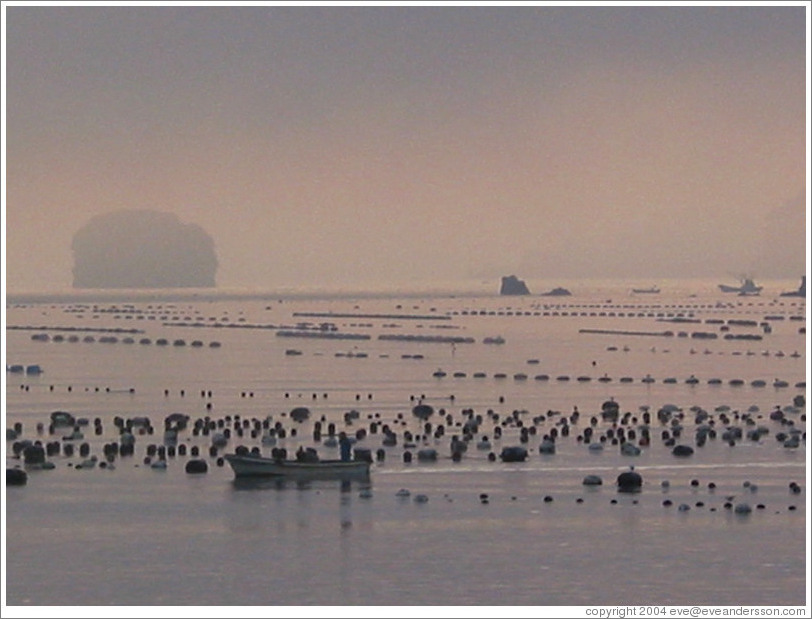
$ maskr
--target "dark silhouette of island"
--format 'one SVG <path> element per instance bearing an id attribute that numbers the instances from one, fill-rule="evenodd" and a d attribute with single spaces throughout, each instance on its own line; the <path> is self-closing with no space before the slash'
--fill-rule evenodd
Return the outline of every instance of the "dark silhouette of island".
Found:
<path id="1" fill-rule="evenodd" d="M 72 247 L 74 257 L 73 288 L 187 288 L 192 287 L 211 288 L 216 286 L 215 278 L 218 262 L 212 237 L 197 224 L 184 224 L 173 214 L 149 210 L 123 210 L 95 216 L 73 236 Z"/>
<path id="2" fill-rule="evenodd" d="M 556 287 L 547 292 L 541 294 L 540 296 L 571 296 L 572 293 L 567 289 L 562 287 Z"/>
<path id="3" fill-rule="evenodd" d="M 513 275 L 502 277 L 501 284 L 500 295 L 529 295 L 530 293 L 524 281 Z"/>

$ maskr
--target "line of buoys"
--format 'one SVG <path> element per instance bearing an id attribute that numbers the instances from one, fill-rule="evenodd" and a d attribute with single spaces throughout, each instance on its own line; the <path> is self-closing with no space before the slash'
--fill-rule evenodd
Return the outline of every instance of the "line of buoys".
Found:
<path id="1" fill-rule="evenodd" d="M 785 388 L 791 386 L 788 381 L 781 379 L 773 379 L 772 386 L 776 388 Z M 699 385 L 702 381 L 693 374 L 682 381 L 688 385 Z M 728 380 L 728 385 L 738 387 L 746 385 L 745 380 L 738 378 Z M 680 384 L 679 378 L 674 377 L 666 377 L 661 380 L 661 384 Z M 574 380 L 581 383 L 587 383 L 593 380 L 590 375 L 577 375 Z M 648 373 L 639 381 L 645 384 L 653 384 L 658 381 Z M 762 379 L 755 379 L 750 382 L 750 386 L 760 388 L 768 384 Z M 706 380 L 707 385 L 722 385 L 724 380 L 714 377 Z M 539 374 L 534 376 L 534 380 L 541 382 L 549 381 L 551 377 L 547 374 Z M 599 383 L 611 383 L 615 379 L 605 374 L 597 379 Z M 439 369 L 431 375 L 436 378 L 443 378 L 449 375 L 445 370 Z M 568 382 L 573 378 L 569 375 L 563 374 L 555 377 L 557 382 Z M 509 377 L 506 372 L 498 372 L 493 374 L 494 380 L 503 380 Z M 528 375 L 524 373 L 517 373 L 512 376 L 517 381 L 524 381 L 528 379 Z M 626 384 L 633 383 L 635 378 L 628 376 L 619 377 L 619 382 Z M 466 378 L 468 373 L 461 371 L 454 371 L 453 378 Z M 487 374 L 483 372 L 474 373 L 473 378 L 486 378 Z M 797 382 L 794 386 L 799 389 L 805 389 L 805 382 Z"/>
<path id="2" fill-rule="evenodd" d="M 86 335 L 81 341 L 85 343 L 93 343 L 114 344 L 118 343 L 127 344 L 134 344 L 136 340 L 132 337 L 125 337 L 121 339 L 113 335 L 104 335 L 97 338 L 91 335 Z M 32 335 L 31 339 L 35 341 L 60 343 L 65 341 L 72 342 L 80 342 L 79 337 L 74 335 L 67 338 L 61 335 L 50 336 L 46 333 Z M 139 330 L 92 330 L 94 331 L 124 333 L 143 333 Z M 156 345 L 162 347 L 169 345 L 169 340 L 165 338 L 159 338 L 154 341 Z M 184 347 L 188 343 L 183 339 L 176 339 L 171 343 L 175 347 Z M 190 345 L 194 348 L 202 348 L 206 344 L 201 340 L 193 340 Z M 142 337 L 137 342 L 142 345 L 149 345 L 153 343 L 151 339 L 147 337 Z M 21 372 L 16 365 L 7 367 L 7 371 L 14 373 Z M 221 343 L 217 341 L 212 341 L 208 343 L 210 348 L 217 348 L 221 346 Z"/>

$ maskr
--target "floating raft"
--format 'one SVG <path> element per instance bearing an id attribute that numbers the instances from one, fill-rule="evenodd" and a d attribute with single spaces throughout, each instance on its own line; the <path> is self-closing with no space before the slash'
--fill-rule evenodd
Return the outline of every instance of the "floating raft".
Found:
<path id="1" fill-rule="evenodd" d="M 375 319 L 421 320 L 450 320 L 450 316 L 433 314 L 432 315 L 398 314 L 353 313 L 315 312 L 295 312 L 292 316 L 297 317 L 332 318 L 352 318 Z"/>
<path id="2" fill-rule="evenodd" d="M 671 331 L 634 331 L 622 330 L 600 329 L 579 329 L 579 333 L 592 334 L 622 335 L 641 336 L 673 337 L 674 333 Z"/>
<path id="3" fill-rule="evenodd" d="M 378 339 L 384 341 L 401 341 L 418 342 L 441 343 L 474 343 L 475 339 L 471 337 L 453 336 L 410 335 L 383 334 L 378 336 Z"/>
<path id="4" fill-rule="evenodd" d="M 324 339 L 351 340 L 370 340 L 372 336 L 365 334 L 344 333 L 317 331 L 277 331 L 276 334 L 279 337 L 296 337 L 301 338 Z"/>

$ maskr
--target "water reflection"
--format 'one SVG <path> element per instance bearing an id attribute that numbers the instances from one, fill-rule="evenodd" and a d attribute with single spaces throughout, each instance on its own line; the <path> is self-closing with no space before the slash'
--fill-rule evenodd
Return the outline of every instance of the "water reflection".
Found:
<path id="1" fill-rule="evenodd" d="M 246 478 L 236 478 L 232 481 L 233 487 L 236 491 L 255 490 L 332 490 L 338 489 L 343 493 L 348 493 L 356 489 L 360 490 L 371 488 L 371 481 L 369 477 L 364 478 L 318 479 L 311 478 L 301 479 L 278 477 L 250 477 Z"/>

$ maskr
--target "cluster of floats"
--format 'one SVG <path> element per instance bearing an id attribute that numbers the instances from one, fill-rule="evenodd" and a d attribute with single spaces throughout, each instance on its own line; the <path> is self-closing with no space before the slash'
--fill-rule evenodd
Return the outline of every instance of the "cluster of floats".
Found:
<path id="1" fill-rule="evenodd" d="M 134 336 L 144 332 L 132 330 L 98 329 L 92 331 L 106 333 L 102 335 L 89 334 L 82 336 L 75 333 L 65 334 L 60 332 L 53 334 L 46 332 L 35 333 L 31 337 L 31 341 L 44 342 L 94 343 L 117 344 L 134 344 L 147 345 L 184 347 L 188 342 L 184 339 L 178 339 L 139 337 Z M 201 340 L 193 340 L 187 344 L 195 348 L 201 348 L 207 346 L 211 348 L 219 348 L 222 344 L 216 340 L 205 343 Z M 66 327 L 50 328 L 39 327 L 35 329 L 42 332 L 46 329 L 53 331 L 78 331 L 85 332 L 89 329 L 83 329 Z M 17 329 L 31 329 L 26 327 L 17 327 Z"/>
<path id="2" fill-rule="evenodd" d="M 478 312 L 472 310 L 469 315 L 527 315 L 621 317 L 652 317 L 655 321 L 677 324 L 696 324 L 717 325 L 723 339 L 760 341 L 763 336 L 772 332 L 772 322 L 781 320 L 800 321 L 806 320 L 803 315 L 785 316 L 781 314 L 765 315 L 761 321 L 746 319 L 727 319 L 708 318 L 701 320 L 689 314 L 660 312 L 568 311 L 542 311 L 482 310 Z M 369 340 L 373 337 L 366 333 L 344 331 L 334 322 L 327 321 L 318 323 L 302 322 L 292 325 L 244 323 L 219 324 L 213 325 L 223 328 L 275 330 L 278 337 L 290 337 L 347 340 Z M 654 331 L 604 329 L 591 329 L 583 328 L 578 333 L 592 334 L 635 335 L 665 337 L 690 337 L 696 339 L 716 339 L 721 336 L 716 331 L 674 331 L 669 329 Z M 301 312 L 293 314 L 301 317 L 342 318 L 405 319 L 449 321 L 452 315 L 468 315 L 467 310 L 443 315 L 360 314 Z M 388 341 L 426 342 L 464 344 L 477 342 L 475 338 L 466 336 L 411 334 L 379 334 L 376 339 Z M 163 323 L 165 327 L 208 327 L 213 326 L 204 322 L 175 321 Z M 731 327 L 758 327 L 763 333 L 736 333 L 730 331 Z M 445 324 L 428 324 L 429 329 L 460 329 L 459 325 Z M 347 328 L 373 328 L 375 323 L 348 323 Z M 483 343 L 504 343 L 501 337 L 484 338 Z M 382 323 L 381 327 L 387 329 L 397 329 L 403 326 L 396 323 Z M 805 334 L 805 326 L 800 326 L 797 332 Z"/>
<path id="3" fill-rule="evenodd" d="M 502 414 L 490 409 L 483 415 L 469 408 L 455 414 L 443 408 L 437 410 L 418 397 L 409 414 L 399 413 L 387 423 L 379 413 L 368 413 L 365 422 L 357 409 L 343 413 L 343 425 L 316 418 L 307 407 L 300 406 L 281 414 L 282 419 L 233 416 L 196 418 L 178 413 L 167 415 L 156 426 L 148 416 L 114 417 L 112 442 L 101 419 L 80 418 L 62 410 L 51 413 L 48 424 L 36 423 L 36 438 L 25 438 L 21 421 L 6 429 L 10 460 L 19 462 L 6 469 L 7 485 L 26 485 L 29 472 L 56 468 L 57 457 L 75 470 L 96 469 L 115 470 L 116 464 L 132 458 L 137 466 L 159 470 L 169 469 L 171 461 L 184 460 L 183 470 L 190 475 L 208 473 L 210 458 L 220 467 L 230 464 L 236 481 L 260 479 L 368 479 L 376 466 L 383 466 L 394 449 L 404 465 L 473 458 L 490 462 L 523 463 L 536 451 L 541 459 L 553 458 L 561 441 L 573 440 L 591 455 L 613 450 L 632 459 L 658 443 L 677 459 L 691 458 L 716 441 L 732 447 L 741 441 L 763 444 L 770 436 L 787 450 L 805 446 L 805 399 L 799 394 L 790 404 L 763 415 L 756 405 L 741 413 L 723 405 L 711 411 L 695 406 L 686 410 L 667 403 L 655 412 L 643 406 L 638 413 L 624 412 L 614 398 L 603 403 L 600 411 L 590 416 L 575 409 L 569 414 L 549 410 L 546 414 L 532 415 L 525 409 Z M 645 481 L 633 465 L 617 476 L 614 484 L 619 492 L 641 493 Z M 747 515 L 754 509 L 746 499 L 734 504 L 735 495 L 724 497 L 720 507 Z M 582 487 L 603 486 L 601 475 L 589 474 L 582 479 Z M 738 492 L 754 496 L 759 486 L 746 480 Z M 789 495 L 800 495 L 803 489 L 796 481 L 788 482 Z M 339 457 L 321 458 L 319 449 L 337 453 Z M 664 479 L 659 485 L 664 493 L 671 487 L 670 481 Z M 427 494 L 413 496 L 415 502 L 427 502 Z M 715 493 L 716 483 L 708 482 L 709 497 Z M 411 493 L 403 488 L 397 495 L 406 498 Z M 689 484 L 695 490 L 701 483 L 694 478 Z M 84 437 L 91 433 L 97 437 L 93 444 Z M 371 485 L 361 491 L 371 498 Z M 488 503 L 488 494 L 480 494 L 480 501 Z M 674 502 L 665 498 L 663 506 L 670 507 Z M 679 504 L 680 512 L 692 506 Z"/>
<path id="4" fill-rule="evenodd" d="M 70 304 L 66 306 L 56 305 L 47 306 L 51 309 L 59 309 L 63 313 L 72 315 L 79 319 L 83 319 L 89 315 L 93 319 L 100 319 L 103 315 L 114 319 L 158 321 L 164 321 L 177 319 L 184 320 L 190 320 L 194 317 L 199 317 L 201 313 L 199 309 L 195 309 L 191 306 L 181 307 L 175 304 L 159 305 L 148 304 L 144 307 L 140 307 L 134 304 L 109 305 L 87 304 Z M 212 317 L 208 318 L 209 321 L 220 321 L 227 322 L 231 319 L 227 316 L 218 318 Z M 26 307 L 26 304 L 18 305 L 14 307 Z"/>
<path id="5" fill-rule="evenodd" d="M 765 387 L 769 384 L 776 388 L 785 388 L 791 386 L 788 381 L 777 378 L 770 383 L 761 379 L 755 379 L 748 382 L 742 379 L 734 378 L 726 381 L 720 378 L 714 377 L 704 381 L 709 385 L 722 385 L 726 383 L 731 386 L 737 387 L 744 386 L 748 384 L 753 387 Z M 579 375 L 575 376 L 565 375 L 550 376 L 549 374 L 541 373 L 533 376 L 533 380 L 540 382 L 547 382 L 553 380 L 559 382 L 565 382 L 574 381 L 582 383 L 592 382 L 593 377 L 588 375 Z M 694 375 L 691 375 L 683 380 L 673 377 L 667 377 L 660 380 L 660 384 L 678 384 L 697 385 L 704 382 Z M 432 375 L 434 378 L 441 379 L 451 376 L 453 378 L 468 378 L 468 373 L 463 371 L 457 371 L 450 373 L 439 367 Z M 605 383 L 617 382 L 627 384 L 636 382 L 632 376 L 622 376 L 616 379 L 605 374 L 594 379 L 598 382 Z M 526 372 L 512 373 L 513 381 L 528 381 L 531 377 Z M 645 384 L 654 384 L 658 381 L 648 373 L 638 381 Z M 503 372 L 497 372 L 491 375 L 494 380 L 506 380 L 511 376 Z M 488 373 L 479 371 L 471 374 L 471 378 L 484 379 L 488 377 Z M 805 389 L 805 381 L 795 382 L 795 388 Z M 528 363 L 538 363 L 538 360 L 529 360 Z"/>

